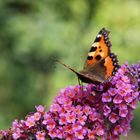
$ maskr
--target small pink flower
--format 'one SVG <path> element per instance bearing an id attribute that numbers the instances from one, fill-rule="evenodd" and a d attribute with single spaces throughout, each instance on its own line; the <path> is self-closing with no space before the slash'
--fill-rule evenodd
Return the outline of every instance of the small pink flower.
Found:
<path id="1" fill-rule="evenodd" d="M 67 113 L 66 116 L 67 122 L 70 123 L 74 123 L 75 121 L 76 115 L 73 113 Z"/>
<path id="2" fill-rule="evenodd" d="M 34 117 L 35 121 L 37 121 L 41 118 L 41 114 L 39 112 L 35 112 L 37 113 L 34 113 Z"/>
<path id="3" fill-rule="evenodd" d="M 123 81 L 126 83 L 129 83 L 130 81 L 130 79 L 126 76 L 122 76 L 121 79 Z"/>
<path id="4" fill-rule="evenodd" d="M 74 132 L 72 131 L 73 129 L 71 124 L 68 125 L 63 128 L 65 128 L 65 132 L 69 133 L 70 134 Z"/>
<path id="5" fill-rule="evenodd" d="M 19 127 L 19 125 L 18 120 L 14 120 L 12 124 L 12 128 L 15 129 Z"/>
<path id="6" fill-rule="evenodd" d="M 100 114 L 96 112 L 93 113 L 89 115 L 89 119 L 94 122 L 95 121 L 99 119 L 100 119 Z"/>
<path id="7" fill-rule="evenodd" d="M 18 140 L 16 139 L 20 138 L 21 135 L 20 130 L 21 129 L 17 129 L 16 132 L 15 131 L 12 135 L 14 139 L 14 140 Z"/>
<path id="8" fill-rule="evenodd" d="M 74 132 L 75 131 L 82 129 L 82 127 L 80 123 L 74 123 L 72 127 Z"/>
<path id="9" fill-rule="evenodd" d="M 73 134 L 71 134 L 67 133 L 65 137 L 66 137 L 66 140 L 74 140 L 73 137 L 74 137 Z M 75 140 L 76 140 L 76 139 L 75 138 Z"/>
<path id="10" fill-rule="evenodd" d="M 91 107 L 90 106 L 86 106 L 83 108 L 83 112 L 87 115 L 92 114 Z"/>
<path id="11" fill-rule="evenodd" d="M 74 98 L 75 94 L 75 92 L 70 89 L 66 89 L 66 93 L 68 97 L 73 98 Z"/>
<path id="12" fill-rule="evenodd" d="M 92 130 L 88 130 L 88 138 L 89 140 L 93 140 L 97 137 L 95 137 L 95 132 Z"/>
<path id="13" fill-rule="evenodd" d="M 48 121 L 47 128 L 49 131 L 54 129 L 56 124 L 54 120 L 51 120 L 49 123 Z"/>
<path id="14" fill-rule="evenodd" d="M 46 125 L 48 123 L 46 122 L 48 121 L 44 120 L 43 119 L 42 124 Z"/>
<path id="15" fill-rule="evenodd" d="M 50 110 L 52 112 L 60 112 L 61 110 L 60 105 L 58 104 L 53 103 L 55 104 L 51 105 Z"/>
<path id="16" fill-rule="evenodd" d="M 114 97 L 113 102 L 116 104 L 120 104 L 122 101 L 122 96 L 118 94 Z"/>
<path id="17" fill-rule="evenodd" d="M 38 105 L 40 106 L 35 106 L 36 110 L 41 113 L 43 113 L 45 109 L 44 108 L 42 105 Z"/>
<path id="18" fill-rule="evenodd" d="M 134 109 L 136 108 L 138 104 L 138 100 L 136 99 L 134 100 L 130 103 L 130 107 Z"/>
<path id="19" fill-rule="evenodd" d="M 48 134 L 51 138 L 55 138 L 57 135 L 56 131 L 57 130 L 54 129 L 50 130 Z"/>
<path id="20" fill-rule="evenodd" d="M 123 86 L 123 90 L 128 93 L 132 92 L 132 88 L 130 84 L 125 84 L 125 86 Z"/>
<path id="21" fill-rule="evenodd" d="M 57 103 L 61 105 L 61 104 L 65 104 L 64 103 L 65 98 L 61 96 L 62 97 L 57 97 L 55 100 Z"/>
<path id="22" fill-rule="evenodd" d="M 132 95 L 134 99 L 138 97 L 139 96 L 139 92 L 133 92 Z"/>
<path id="23" fill-rule="evenodd" d="M 59 123 L 60 125 L 67 124 L 67 120 L 65 115 L 60 115 Z"/>
<path id="24" fill-rule="evenodd" d="M 128 110 L 126 109 L 120 109 L 119 112 L 119 116 L 124 117 L 126 117 L 128 113 Z"/>
<path id="25" fill-rule="evenodd" d="M 100 127 L 98 127 L 95 132 L 96 132 L 97 135 L 100 136 L 104 135 L 104 129 Z"/>
<path id="26" fill-rule="evenodd" d="M 77 105 L 75 108 L 74 112 L 78 115 L 82 115 L 83 114 L 82 107 L 83 106 Z"/>
<path id="27" fill-rule="evenodd" d="M 127 109 L 127 107 L 126 103 L 122 102 L 119 104 L 119 109 Z"/>
<path id="28" fill-rule="evenodd" d="M 71 105 L 72 103 L 71 99 L 67 98 L 66 98 L 62 101 L 64 101 L 64 105 Z"/>
<path id="29" fill-rule="evenodd" d="M 122 133 L 123 130 L 120 125 L 116 125 L 113 132 L 115 134 L 113 135 L 118 135 Z"/>
<path id="30" fill-rule="evenodd" d="M 60 129 L 60 128 L 56 130 L 57 136 L 58 138 L 62 139 L 63 137 L 63 129 Z"/>
<path id="31" fill-rule="evenodd" d="M 35 121 L 34 116 L 29 116 L 31 117 L 28 117 L 25 123 L 27 127 L 28 126 L 30 128 L 35 125 Z"/>
<path id="32" fill-rule="evenodd" d="M 119 89 L 118 92 L 118 94 L 122 96 L 123 97 L 127 95 L 127 91 L 126 93 L 123 89 Z"/>
<path id="33" fill-rule="evenodd" d="M 79 139 L 84 139 L 84 134 L 85 136 L 86 132 L 84 129 L 79 129 L 81 130 L 77 130 L 75 133 L 75 137 Z"/>
<path id="34" fill-rule="evenodd" d="M 51 115 L 46 112 L 44 115 L 44 120 L 46 120 L 48 122 L 52 120 L 52 119 Z"/>
<path id="35" fill-rule="evenodd" d="M 112 100 L 112 98 L 109 93 L 103 93 L 102 97 L 102 101 L 105 102 L 111 102 Z"/>
<path id="36" fill-rule="evenodd" d="M 105 112 L 103 112 L 105 116 L 108 116 L 111 111 L 111 109 L 108 105 L 104 105 L 103 107 L 103 111 Z"/>
<path id="37" fill-rule="evenodd" d="M 114 88 L 110 88 L 108 91 L 108 93 L 112 96 L 116 95 L 117 91 L 118 90 Z"/>
<path id="38" fill-rule="evenodd" d="M 124 98 L 124 100 L 128 103 L 132 102 L 133 98 L 131 93 L 128 93 Z"/>
<path id="39" fill-rule="evenodd" d="M 109 116 L 109 118 L 110 122 L 115 123 L 117 123 L 115 122 L 119 120 L 119 119 L 118 115 L 115 113 L 111 113 Z"/>
<path id="40" fill-rule="evenodd" d="M 73 107 L 70 105 L 66 105 L 65 107 L 64 105 L 64 109 L 68 112 L 69 112 L 69 113 L 73 111 Z"/>
<path id="41" fill-rule="evenodd" d="M 85 123 L 87 119 L 87 118 L 84 114 L 83 116 L 79 116 L 78 119 L 78 120 L 81 125 L 85 125 Z"/>
<path id="42" fill-rule="evenodd" d="M 46 140 L 45 136 L 45 132 L 38 131 L 36 134 L 36 136 L 37 140 Z"/>
<path id="43" fill-rule="evenodd" d="M 116 86 L 118 89 L 122 89 L 123 85 L 124 87 L 124 82 L 121 81 L 121 80 L 117 80 L 119 81 L 116 81 Z"/>

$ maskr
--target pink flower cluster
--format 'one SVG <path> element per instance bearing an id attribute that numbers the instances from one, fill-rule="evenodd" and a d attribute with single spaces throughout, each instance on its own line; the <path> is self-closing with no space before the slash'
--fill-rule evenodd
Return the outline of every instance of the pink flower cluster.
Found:
<path id="1" fill-rule="evenodd" d="M 133 118 L 133 111 L 138 104 L 139 95 L 139 91 L 137 79 L 130 73 L 129 74 L 128 65 L 125 64 L 120 68 L 116 74 L 110 81 L 106 83 L 102 83 L 99 85 L 90 84 L 83 86 L 78 85 L 74 86 L 70 86 L 60 91 L 59 95 L 55 98 L 53 103 L 50 107 L 49 111 L 46 112 L 43 106 L 36 106 L 36 112 L 31 113 L 27 116 L 25 120 L 20 120 L 19 123 L 16 119 L 13 123 L 11 130 L 5 131 L 0 131 L 0 136 L 8 140 L 9 133 L 11 133 L 11 140 L 24 139 L 33 139 L 42 140 L 51 139 L 80 140 L 96 140 L 99 138 L 102 140 L 119 140 L 121 135 L 126 136 L 130 129 L 130 124 Z"/>

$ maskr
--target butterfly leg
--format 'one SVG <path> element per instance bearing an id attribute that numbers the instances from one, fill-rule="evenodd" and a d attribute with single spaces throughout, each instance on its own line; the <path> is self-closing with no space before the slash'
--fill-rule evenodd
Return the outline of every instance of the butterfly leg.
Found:
<path id="1" fill-rule="evenodd" d="M 81 85 L 81 82 L 78 76 L 78 84 Z"/>
<path id="2" fill-rule="evenodd" d="M 78 77 L 78 82 L 82 91 L 84 91 L 83 83 Z"/>

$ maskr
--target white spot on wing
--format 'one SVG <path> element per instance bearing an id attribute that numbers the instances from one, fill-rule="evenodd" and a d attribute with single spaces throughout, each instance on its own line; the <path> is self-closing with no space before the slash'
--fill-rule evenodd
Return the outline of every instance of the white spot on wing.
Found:
<path id="1" fill-rule="evenodd" d="M 98 34 L 97 37 L 98 38 L 102 36 L 101 34 Z"/>

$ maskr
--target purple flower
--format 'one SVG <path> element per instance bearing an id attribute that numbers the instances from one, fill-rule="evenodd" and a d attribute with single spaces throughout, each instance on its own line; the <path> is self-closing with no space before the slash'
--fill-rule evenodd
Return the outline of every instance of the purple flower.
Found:
<path id="1" fill-rule="evenodd" d="M 127 104 L 125 102 L 121 102 L 119 105 L 119 109 L 127 109 Z"/>
<path id="2" fill-rule="evenodd" d="M 127 92 L 124 91 L 123 88 L 122 89 L 118 89 L 118 94 L 122 96 L 123 97 L 127 95 Z"/>
<path id="3" fill-rule="evenodd" d="M 31 117 L 28 117 L 25 123 L 27 127 L 31 128 L 32 127 L 35 125 L 35 120 L 34 116 L 29 116 Z"/>
<path id="4" fill-rule="evenodd" d="M 52 106 L 51 104 L 50 111 L 53 112 L 57 112 L 61 111 L 60 105 L 58 104 L 53 104 Z"/>
<path id="5" fill-rule="evenodd" d="M 77 120 L 75 119 L 76 117 L 75 113 L 67 113 L 66 116 L 67 122 L 69 123 L 73 123 Z"/>
<path id="6" fill-rule="evenodd" d="M 41 105 L 35 107 L 38 112 L 43 113 L 44 111 L 44 107 Z"/>
<path id="7" fill-rule="evenodd" d="M 86 115 L 82 115 L 78 117 L 78 121 L 81 125 L 85 125 L 87 118 L 87 116 Z"/>
<path id="8" fill-rule="evenodd" d="M 61 115 L 60 116 L 59 123 L 60 125 L 67 124 L 67 119 L 65 115 L 63 114 Z"/>
<path id="9" fill-rule="evenodd" d="M 120 125 L 116 125 L 113 132 L 115 134 L 113 135 L 118 135 L 122 133 L 123 131 L 122 127 Z"/>
<path id="10" fill-rule="evenodd" d="M 75 137 L 78 139 L 76 140 L 80 139 L 84 139 L 85 133 L 86 135 L 86 131 L 83 127 L 82 129 L 78 130 L 75 132 Z"/>
<path id="11" fill-rule="evenodd" d="M 105 133 L 103 128 L 102 127 L 98 127 L 95 132 L 96 132 L 96 135 L 101 136 L 105 134 L 103 133 Z"/>
<path id="12" fill-rule="evenodd" d="M 89 140 L 94 140 L 96 138 L 95 133 L 94 131 L 89 129 L 88 132 L 88 136 Z"/>
<path id="13" fill-rule="evenodd" d="M 117 114 L 112 112 L 109 116 L 109 119 L 111 123 L 116 123 L 119 119 L 118 115 Z"/>
<path id="14" fill-rule="evenodd" d="M 132 102 L 133 101 L 133 97 L 131 93 L 128 93 L 124 98 L 124 100 L 128 103 Z"/>
<path id="15" fill-rule="evenodd" d="M 113 103 L 118 104 L 120 104 L 123 100 L 122 96 L 118 94 L 114 97 L 113 102 Z"/>
<path id="16" fill-rule="evenodd" d="M 112 99 L 109 93 L 103 93 L 102 97 L 102 101 L 105 102 L 111 102 L 112 100 Z"/>
<path id="17" fill-rule="evenodd" d="M 116 95 L 117 93 L 117 89 L 113 88 L 110 88 L 108 91 L 108 93 L 112 96 Z"/>
<path id="18" fill-rule="evenodd" d="M 56 137 L 57 137 L 57 133 L 55 129 L 51 130 L 50 130 L 48 134 L 52 139 Z"/>
<path id="19" fill-rule="evenodd" d="M 36 139 L 39 140 L 46 140 L 45 135 L 46 135 L 45 132 L 38 131 L 36 135 Z"/>
<path id="20" fill-rule="evenodd" d="M 47 126 L 47 130 L 49 130 L 49 131 L 54 129 L 56 125 L 55 121 L 54 120 L 50 120 L 52 121 L 48 122 Z"/>
<path id="21" fill-rule="evenodd" d="M 126 64 L 122 65 L 118 71 L 109 81 L 105 83 L 101 83 L 97 85 L 93 84 L 89 84 L 82 86 L 78 85 L 74 86 L 69 86 L 66 88 L 61 90 L 58 96 L 54 99 L 53 103 L 47 112 L 42 105 L 36 106 L 36 111 L 27 115 L 25 120 L 14 121 L 11 130 L 4 131 L 0 131 L 0 136 L 6 139 L 10 134 L 14 140 L 19 139 L 32 139 L 36 138 L 37 140 L 54 139 L 60 139 L 71 140 L 86 139 L 93 140 L 100 139 L 105 140 L 109 139 L 118 140 L 120 139 L 120 134 L 126 136 L 131 128 L 130 123 L 134 117 L 133 110 L 137 107 L 140 96 L 140 62 L 137 64 L 129 66 Z"/>
<path id="22" fill-rule="evenodd" d="M 78 122 L 76 124 L 75 122 L 72 126 L 73 131 L 76 131 L 82 129 L 82 125 Z"/>
<path id="23" fill-rule="evenodd" d="M 105 116 L 108 116 L 111 111 L 111 109 L 108 105 L 104 105 L 103 107 L 103 111 Z"/>
<path id="24" fill-rule="evenodd" d="M 126 109 L 120 109 L 119 112 L 119 116 L 124 117 L 126 117 L 128 113 L 128 110 Z"/>
<path id="25" fill-rule="evenodd" d="M 34 120 L 36 121 L 40 120 L 41 114 L 39 112 L 35 112 L 37 113 L 34 113 Z"/>
<path id="26" fill-rule="evenodd" d="M 17 129 L 12 135 L 14 140 L 18 140 L 16 139 L 20 138 L 21 134 L 20 129 Z"/>

